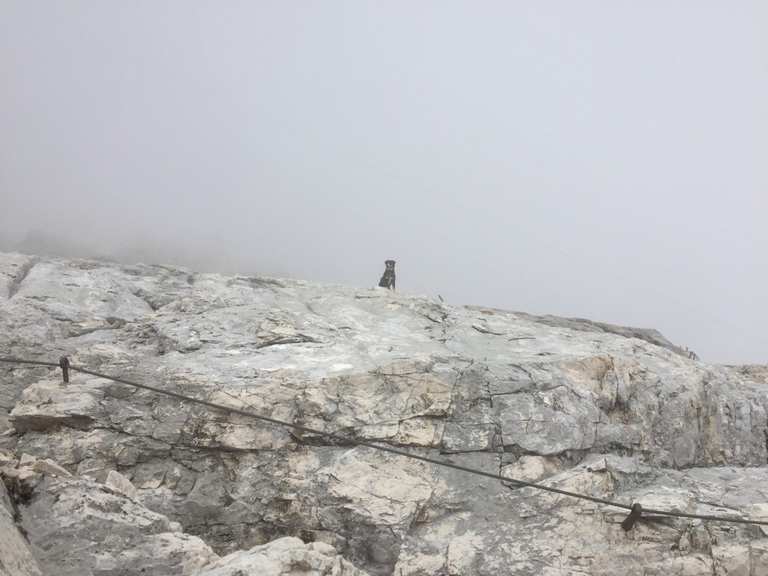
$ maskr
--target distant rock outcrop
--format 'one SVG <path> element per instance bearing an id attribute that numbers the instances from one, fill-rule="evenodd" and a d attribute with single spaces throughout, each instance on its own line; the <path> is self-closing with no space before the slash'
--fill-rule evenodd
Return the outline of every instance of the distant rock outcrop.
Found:
<path id="1" fill-rule="evenodd" d="M 66 354 L 72 363 L 272 417 L 523 480 L 651 508 L 768 520 L 768 368 L 710 366 L 694 359 L 657 332 L 580 320 L 447 305 L 437 300 L 398 293 L 264 278 L 195 273 L 174 268 L 0 254 L 0 355 L 55 360 Z M 298 433 L 74 372 L 65 386 L 56 370 L 0 363 L 0 576 L 185 574 L 203 576 L 316 574 L 337 576 L 662 575 L 768 575 L 768 538 L 761 527 L 677 518 L 642 518 L 629 533 L 619 527 L 627 511 L 452 470 L 307 433 Z"/>

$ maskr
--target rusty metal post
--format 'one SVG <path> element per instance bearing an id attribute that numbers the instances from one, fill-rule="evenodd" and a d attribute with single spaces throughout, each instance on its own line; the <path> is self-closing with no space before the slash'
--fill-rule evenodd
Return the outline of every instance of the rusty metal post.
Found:
<path id="1" fill-rule="evenodd" d="M 59 365 L 62 371 L 63 380 L 64 384 L 69 383 L 69 370 L 70 364 L 69 360 L 66 356 L 62 356 L 59 360 Z"/>
<path id="2" fill-rule="evenodd" d="M 640 503 L 633 503 L 631 507 L 631 511 L 625 520 L 621 524 L 621 526 L 624 531 L 628 531 L 632 529 L 636 521 L 639 520 L 642 515 L 642 507 Z"/>

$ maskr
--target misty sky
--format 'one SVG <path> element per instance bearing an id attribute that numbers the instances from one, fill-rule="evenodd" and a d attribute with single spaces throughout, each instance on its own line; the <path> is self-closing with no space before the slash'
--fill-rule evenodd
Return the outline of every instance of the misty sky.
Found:
<path id="1" fill-rule="evenodd" d="M 452 304 L 477 304 L 657 328 L 674 341 L 715 362 L 768 362 L 768 2 L 691 0 L 500 2 L 323 2 L 0 1 L 0 248 L 43 246 L 79 254 L 180 263 L 200 269 L 281 275 L 368 287 L 376 284 L 386 258 L 396 258 L 399 290 L 443 297 Z"/>

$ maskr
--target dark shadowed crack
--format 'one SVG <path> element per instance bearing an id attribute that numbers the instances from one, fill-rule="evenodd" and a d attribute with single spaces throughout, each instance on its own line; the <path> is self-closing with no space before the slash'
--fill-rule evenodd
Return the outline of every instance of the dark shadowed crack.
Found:
<path id="1" fill-rule="evenodd" d="M 508 365 L 519 370 L 525 374 L 528 378 L 530 382 L 535 384 L 535 379 L 530 371 L 522 366 L 522 365 L 514 363 L 511 363 Z"/>
<path id="2" fill-rule="evenodd" d="M 442 305 L 434 303 L 421 303 L 420 305 L 411 309 L 416 315 L 427 320 L 437 326 L 427 325 L 426 328 L 429 332 L 438 327 L 441 333 L 436 337 L 430 333 L 430 337 L 439 342 L 445 343 L 447 340 L 447 332 L 449 325 L 449 313 Z"/>
<path id="3" fill-rule="evenodd" d="M 369 374 L 382 377 L 385 381 L 388 379 L 401 379 L 412 382 L 416 378 L 430 373 L 429 367 L 422 370 L 405 372 L 385 372 L 383 367 L 378 367 L 367 372 Z"/>
<path id="4" fill-rule="evenodd" d="M 268 448 L 244 448 L 219 444 L 213 437 L 210 444 L 196 444 L 193 439 L 198 436 L 194 436 L 192 441 L 189 441 L 180 434 L 180 438 L 173 442 L 169 442 L 163 439 L 155 437 L 149 434 L 142 434 L 132 433 L 115 426 L 105 425 L 91 426 L 90 429 L 108 431 L 112 432 L 118 435 L 156 442 L 165 446 L 169 453 L 175 449 L 185 449 L 194 452 L 218 454 L 224 453 L 233 454 L 270 452 L 275 450 Z"/>
<path id="5" fill-rule="evenodd" d="M 432 322 L 437 324 L 441 324 L 443 320 L 439 320 L 433 317 L 426 313 L 418 313 L 418 315 Z"/>
<path id="6" fill-rule="evenodd" d="M 105 330 L 117 330 L 123 328 L 127 323 L 124 319 L 113 317 L 108 317 L 106 320 L 106 324 L 96 326 L 79 328 L 74 326 L 69 329 L 68 337 L 79 337 Z M 74 324 L 69 318 L 62 321 Z"/>
<path id="7" fill-rule="evenodd" d="M 768 425 L 767 423 L 765 430 L 764 428 L 765 445 L 767 458 L 768 458 Z"/>
<path id="8" fill-rule="evenodd" d="M 83 415 L 49 416 L 35 414 L 33 415 L 16 415 L 12 417 L 12 422 L 15 429 L 18 433 L 22 434 L 28 431 L 45 432 L 62 428 L 70 428 L 78 430 L 90 430 L 95 420 L 89 416 Z"/>
<path id="9" fill-rule="evenodd" d="M 271 346 L 287 344 L 314 343 L 321 343 L 317 339 L 303 334 L 299 334 L 295 336 L 280 337 L 261 343 L 255 346 L 255 349 L 259 349 L 266 348 Z"/>
<path id="10" fill-rule="evenodd" d="M 513 391 L 505 392 L 489 393 L 489 397 L 491 402 L 491 408 L 493 405 L 493 398 L 497 397 L 514 395 L 519 394 L 533 394 L 550 392 L 559 388 L 566 388 L 570 391 L 573 391 L 564 384 L 556 384 L 549 387 L 536 387 L 534 383 L 530 384 Z M 577 397 L 582 398 L 579 394 L 574 393 Z"/>
<path id="11" fill-rule="evenodd" d="M 485 334 L 499 336 L 505 336 L 506 334 L 502 332 L 497 332 L 481 326 L 473 324 L 472 328 L 478 332 Z"/>
<path id="12" fill-rule="evenodd" d="M 499 464 L 498 473 L 499 477 L 503 477 L 504 456 L 506 452 L 503 437 L 503 431 L 501 423 L 494 423 L 494 433 L 491 442 L 491 449 L 497 452 Z M 509 488 L 518 487 L 517 482 L 510 485 L 504 484 L 504 480 L 501 484 Z"/>
<path id="13" fill-rule="evenodd" d="M 138 289 L 131 293 L 138 298 L 144 301 L 151 310 L 155 312 L 161 308 L 164 304 L 156 301 L 151 294 L 143 289 Z"/>
<path id="14" fill-rule="evenodd" d="M 268 288 L 272 289 L 277 288 L 285 288 L 285 284 L 275 279 L 263 277 L 248 277 L 246 280 L 251 287 L 256 288 Z"/>
<path id="15" fill-rule="evenodd" d="M 454 407 L 454 401 L 458 387 L 466 371 L 470 369 L 474 365 L 475 361 L 474 359 L 462 359 L 464 358 L 458 360 L 468 363 L 464 366 L 458 369 L 454 368 L 452 369 L 456 372 L 456 376 L 452 385 L 449 398 L 449 404 L 446 410 L 446 417 L 449 418 L 453 415 Z"/>
<path id="16" fill-rule="evenodd" d="M 17 273 L 11 281 L 8 290 L 8 299 L 13 298 L 20 289 L 21 285 L 38 261 L 36 258 L 31 258 L 20 267 Z"/>

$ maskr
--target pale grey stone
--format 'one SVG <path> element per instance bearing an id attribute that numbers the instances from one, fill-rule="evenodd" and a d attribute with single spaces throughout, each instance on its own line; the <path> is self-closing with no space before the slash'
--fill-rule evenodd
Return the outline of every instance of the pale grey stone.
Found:
<path id="1" fill-rule="evenodd" d="M 237 552 L 220 559 L 196 574 L 196 576 L 362 576 L 367 576 L 365 572 L 361 571 L 338 555 L 332 546 L 318 543 L 306 544 L 297 538 L 286 537 L 275 540 L 267 545 L 257 546 L 247 551 Z"/>
<path id="2" fill-rule="evenodd" d="M 130 498 L 137 498 L 137 490 L 130 480 L 115 470 L 110 470 L 107 475 L 105 484 Z"/>
<path id="3" fill-rule="evenodd" d="M 5 354 L 56 361 L 64 353 L 76 364 L 349 438 L 348 442 L 290 430 L 75 373 L 65 386 L 58 370 L 25 366 L 2 366 L 0 385 L 0 445 L 6 482 L 27 487 L 31 500 L 17 508 L 32 543 L 51 543 L 39 561 L 51 564 L 58 555 L 83 568 L 87 554 L 74 543 L 94 544 L 84 529 L 63 530 L 57 523 L 65 515 L 50 495 L 51 481 L 75 483 L 58 497 L 71 503 L 70 494 L 130 509 L 132 528 L 122 527 L 113 515 L 86 514 L 83 524 L 94 532 L 113 533 L 98 560 L 102 576 L 160 569 L 141 561 L 180 527 L 188 534 L 171 538 L 179 562 L 160 560 L 168 574 L 220 554 L 250 563 L 243 570 L 287 569 L 263 550 L 250 552 L 284 536 L 299 537 L 289 548 L 373 575 L 421 576 L 554 575 L 768 574 L 765 535 L 760 527 L 671 519 L 641 519 L 629 534 L 619 528 L 627 512 L 353 446 L 352 439 L 378 442 L 423 456 L 610 499 L 687 512 L 765 518 L 767 509 L 768 368 L 714 366 L 692 358 L 657 332 L 583 320 L 456 306 L 408 294 L 254 277 L 194 274 L 182 269 L 0 254 L 0 349 Z M 15 465 L 24 452 L 38 463 L 50 459 L 75 478 L 55 478 Z M 138 490 L 132 500 L 99 484 L 117 469 Z M 135 532 L 153 513 L 159 531 Z M 59 526 L 63 536 L 49 541 L 46 526 Z"/>
<path id="4" fill-rule="evenodd" d="M 32 465 L 33 470 L 42 474 L 47 474 L 55 476 L 69 477 L 73 476 L 70 472 L 49 458 L 37 460 Z"/>
<path id="5" fill-rule="evenodd" d="M 29 548 L 27 541 L 19 531 L 14 518 L 14 505 L 6 490 L 4 483 L 0 480 L 0 576 L 43 576 L 41 571 Z"/>

